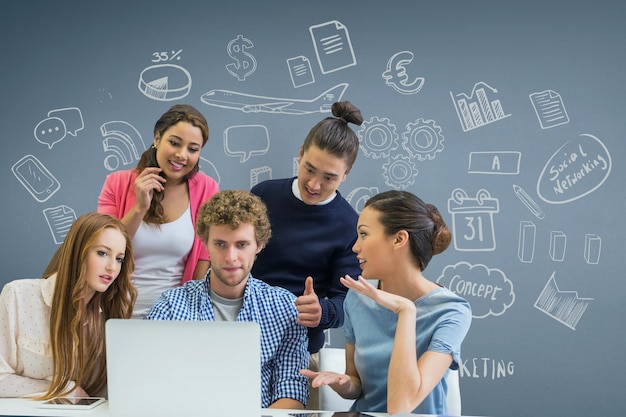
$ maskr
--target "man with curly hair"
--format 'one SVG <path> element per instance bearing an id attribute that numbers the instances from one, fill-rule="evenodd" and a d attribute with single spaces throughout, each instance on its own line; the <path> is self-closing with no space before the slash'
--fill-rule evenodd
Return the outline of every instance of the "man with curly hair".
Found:
<path id="1" fill-rule="evenodd" d="M 296 321 L 298 314 L 295 304 L 295 296 L 289 291 L 279 287 L 273 287 L 252 277 L 250 273 L 256 256 L 263 248 L 271 236 L 271 229 L 266 207 L 260 198 L 246 191 L 226 190 L 216 194 L 199 209 L 196 224 L 196 231 L 206 246 L 211 260 L 211 268 L 204 279 L 189 281 L 182 286 L 164 291 L 145 318 L 155 320 L 238 321 L 253 321 L 259 324 L 261 331 L 261 348 L 262 408 L 303 409 L 308 400 L 308 380 L 299 373 L 300 369 L 307 368 L 309 361 L 307 329 Z"/>

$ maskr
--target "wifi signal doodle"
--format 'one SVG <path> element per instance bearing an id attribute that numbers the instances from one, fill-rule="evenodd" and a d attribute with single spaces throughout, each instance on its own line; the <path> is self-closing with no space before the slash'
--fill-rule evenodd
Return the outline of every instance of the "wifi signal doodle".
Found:
<path id="1" fill-rule="evenodd" d="M 103 137 L 103 146 L 105 153 L 111 153 L 104 159 L 104 165 L 107 170 L 111 171 L 115 171 L 122 165 L 129 165 L 140 159 L 140 149 L 143 151 L 145 147 L 140 134 L 132 125 L 124 121 L 109 121 L 100 126 L 100 130 Z"/>
<path id="2" fill-rule="evenodd" d="M 237 62 L 226 65 L 226 68 L 230 74 L 236 77 L 239 81 L 243 81 L 256 70 L 256 60 L 254 56 L 246 51 L 246 49 L 250 49 L 254 47 L 253 43 L 248 39 L 239 34 L 236 39 L 231 40 L 227 46 L 227 51 L 230 57 Z"/>

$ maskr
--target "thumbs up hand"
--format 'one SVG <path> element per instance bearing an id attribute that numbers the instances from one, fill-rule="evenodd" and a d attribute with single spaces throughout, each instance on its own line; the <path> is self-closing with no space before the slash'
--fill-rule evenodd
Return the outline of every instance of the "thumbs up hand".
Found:
<path id="1" fill-rule="evenodd" d="M 298 312 L 298 323 L 307 327 L 317 327 L 321 321 L 322 310 L 319 299 L 314 290 L 313 285 L 313 278 L 310 276 L 305 279 L 305 289 L 303 295 L 296 298 L 296 308 Z"/>

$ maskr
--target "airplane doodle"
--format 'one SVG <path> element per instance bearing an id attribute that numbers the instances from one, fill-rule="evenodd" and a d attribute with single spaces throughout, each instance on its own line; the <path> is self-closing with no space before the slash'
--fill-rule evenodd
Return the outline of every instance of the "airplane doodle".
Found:
<path id="1" fill-rule="evenodd" d="M 298 114 L 325 113 L 330 112 L 332 103 L 340 101 L 349 84 L 347 83 L 341 83 L 325 91 L 318 96 L 309 100 L 280 98 L 247 94 L 224 90 L 211 90 L 201 96 L 201 101 L 208 105 L 224 108 L 239 110 L 245 113 L 267 113 Z"/>

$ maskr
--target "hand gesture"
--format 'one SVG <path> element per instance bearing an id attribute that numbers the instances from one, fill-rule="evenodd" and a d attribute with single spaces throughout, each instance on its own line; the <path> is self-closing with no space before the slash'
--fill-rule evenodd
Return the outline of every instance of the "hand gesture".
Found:
<path id="1" fill-rule="evenodd" d="M 149 209 L 154 191 L 158 192 L 162 192 L 164 188 L 165 179 L 158 174 L 163 170 L 157 167 L 146 167 L 135 180 L 134 184 L 136 196 L 136 204 L 142 212 L 146 212 Z"/>
<path id="2" fill-rule="evenodd" d="M 350 377 L 346 374 L 341 374 L 329 371 L 319 372 L 312 371 L 308 369 L 302 369 L 299 373 L 312 380 L 310 385 L 314 388 L 317 388 L 323 385 L 343 385 L 350 382 Z"/>
<path id="3" fill-rule="evenodd" d="M 296 298 L 296 308 L 298 312 L 298 323 L 307 327 L 317 327 L 320 322 L 322 314 L 322 310 L 319 299 L 314 290 L 313 285 L 313 278 L 309 276 L 305 281 L 305 289 L 303 295 Z"/>
<path id="4" fill-rule="evenodd" d="M 415 306 L 412 301 L 404 297 L 381 290 L 372 285 L 371 283 L 361 276 L 356 280 L 347 275 L 340 278 L 340 282 L 348 288 L 353 290 L 370 298 L 380 305 L 392 311 L 397 314 L 406 309 L 415 310 Z"/>

